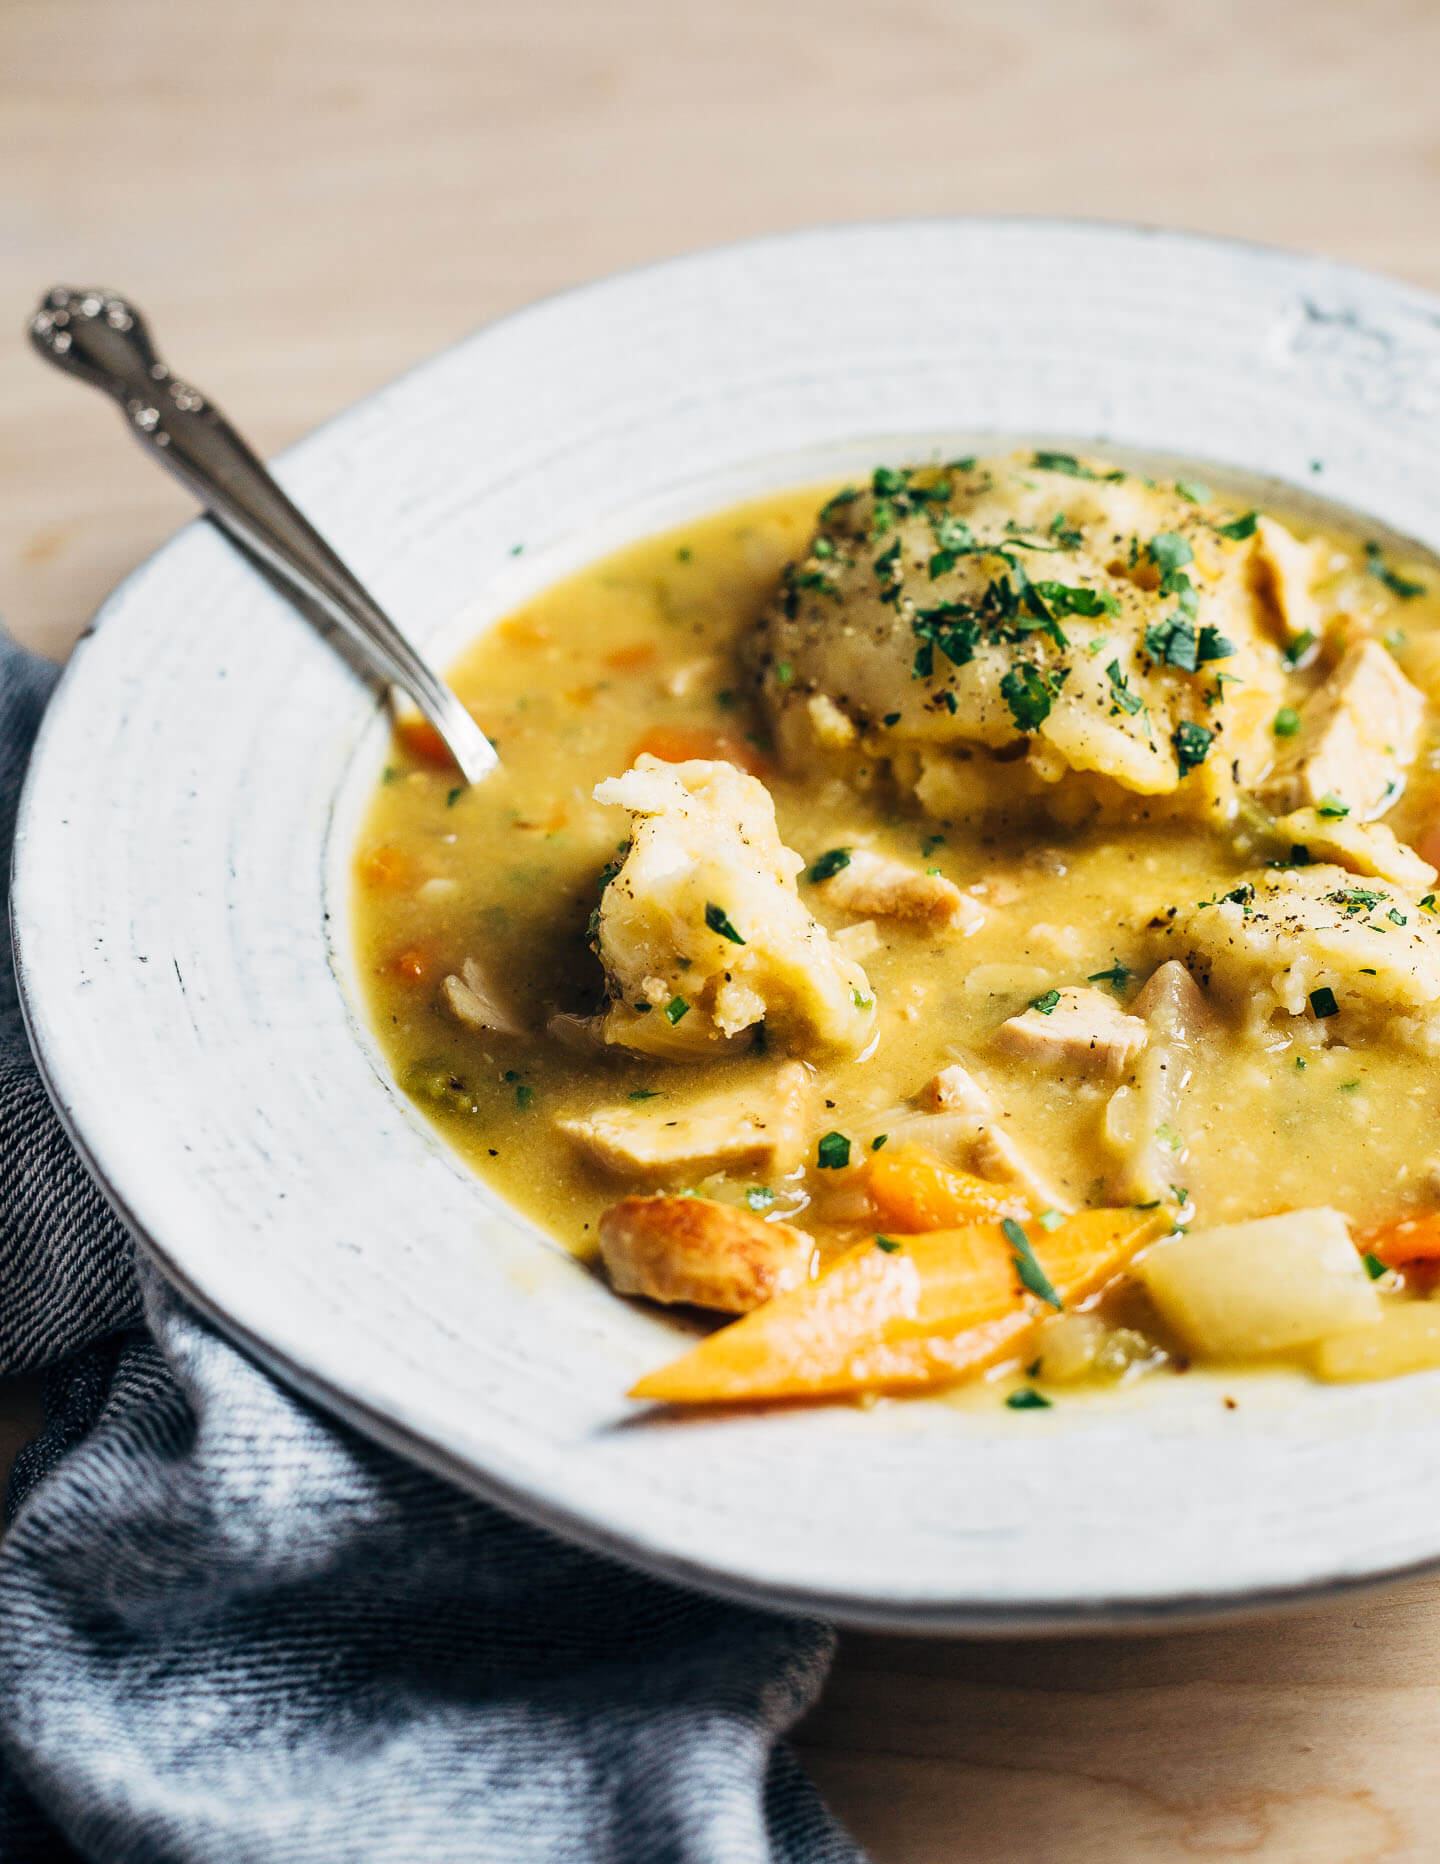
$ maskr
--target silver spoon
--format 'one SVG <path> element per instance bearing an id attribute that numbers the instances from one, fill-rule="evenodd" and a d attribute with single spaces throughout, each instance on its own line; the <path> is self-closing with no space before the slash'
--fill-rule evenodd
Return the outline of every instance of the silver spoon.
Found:
<path id="1" fill-rule="evenodd" d="M 468 783 L 478 782 L 498 765 L 494 748 L 451 689 L 418 654 L 368 592 L 287 497 L 249 446 L 199 391 L 174 377 L 156 354 L 145 320 L 132 304 L 103 290 L 55 287 L 47 295 L 28 326 L 34 347 L 52 363 L 113 396 L 121 404 L 133 432 L 204 505 L 216 521 L 292 590 L 313 603 L 350 638 L 370 672 L 405 692 L 439 733 Z"/>

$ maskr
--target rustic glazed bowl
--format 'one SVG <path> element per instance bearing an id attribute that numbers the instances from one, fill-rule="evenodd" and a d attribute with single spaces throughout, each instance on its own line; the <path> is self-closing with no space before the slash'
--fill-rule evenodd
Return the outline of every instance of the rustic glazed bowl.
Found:
<path id="1" fill-rule="evenodd" d="M 1345 1389 L 1291 1377 L 1166 1379 L 1037 1414 L 953 1400 L 654 1420 L 622 1393 L 677 1345 L 667 1320 L 621 1301 L 472 1176 L 396 1089 L 362 1017 L 350 953 L 349 852 L 387 741 L 378 701 L 207 524 L 195 523 L 128 580 L 75 655 L 48 716 L 25 795 L 16 859 L 14 921 L 25 1010 L 51 1093 L 94 1170 L 165 1275 L 277 1375 L 379 1439 L 534 1520 L 656 1571 L 755 1602 L 910 1628 L 1015 1631 L 1164 1619 L 1293 1600 L 1440 1560 L 1440 1373 Z M 700 255 L 574 291 L 486 329 L 332 423 L 281 461 L 280 478 L 425 652 L 441 661 L 533 588 L 626 539 L 772 487 L 1015 440 L 1188 460 L 1219 483 L 1331 501 L 1429 549 L 1440 545 L 1440 303 L 1396 283 L 1315 260 L 1164 233 L 1060 223 L 956 221 L 835 228 Z"/>

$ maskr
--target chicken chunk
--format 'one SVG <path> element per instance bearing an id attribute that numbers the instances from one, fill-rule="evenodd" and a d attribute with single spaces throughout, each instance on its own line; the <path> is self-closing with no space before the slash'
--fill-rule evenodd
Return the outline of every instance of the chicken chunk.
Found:
<path id="1" fill-rule="evenodd" d="M 1089 1071 L 1122 1074 L 1149 1039 L 1145 1022 L 1122 1011 L 1112 997 L 1099 990 L 1074 986 L 1045 994 L 1023 1013 L 1007 1020 L 996 1033 L 996 1044 L 1009 1053 L 1040 1067 L 1076 1067 Z"/>
<path id="2" fill-rule="evenodd" d="M 1437 871 L 1382 822 L 1360 823 L 1305 807 L 1277 820 L 1273 829 L 1280 842 L 1303 850 L 1309 860 L 1333 863 L 1355 874 L 1382 878 L 1417 893 L 1436 883 Z"/>
<path id="3" fill-rule="evenodd" d="M 1351 818 L 1362 821 L 1383 814 L 1400 792 L 1406 771 L 1415 758 L 1424 710 L 1423 696 L 1405 677 L 1388 651 L 1369 638 L 1351 647 L 1333 673 L 1300 707 L 1300 728 L 1259 793 L 1280 812 L 1321 804 L 1346 810 Z"/>
<path id="4" fill-rule="evenodd" d="M 921 1091 L 920 1102 L 932 1111 L 970 1113 L 993 1117 L 996 1109 L 993 1097 L 967 1069 L 957 1063 L 942 1068 Z"/>
<path id="5" fill-rule="evenodd" d="M 1177 956 L 1212 994 L 1243 1010 L 1257 1026 L 1281 1015 L 1380 1019 L 1419 1012 L 1432 1019 L 1440 999 L 1440 920 L 1405 891 L 1379 879 L 1361 881 L 1338 865 L 1322 864 L 1299 868 L 1254 870 L 1218 899 L 1202 901 L 1152 921 L 1160 948 Z"/>
<path id="6" fill-rule="evenodd" d="M 1134 795 L 1174 797 L 1175 813 L 1224 817 L 1236 785 L 1258 779 L 1271 754 L 1268 726 L 1285 688 L 1270 602 L 1254 585 L 1252 531 L 1229 537 L 1218 527 L 1235 513 L 1200 508 L 1178 491 L 1096 463 L 1040 452 L 952 468 L 880 469 L 868 488 L 842 494 L 824 509 L 808 558 L 795 566 L 752 643 L 755 678 L 785 760 L 800 769 L 845 755 L 837 714 L 854 728 L 850 760 L 856 774 L 882 768 L 930 813 L 954 819 L 997 813 L 1073 820 L 1104 806 L 1133 807 Z"/>
<path id="7" fill-rule="evenodd" d="M 1287 641 L 1320 631 L 1321 612 L 1312 590 L 1319 568 L 1319 554 L 1315 545 L 1298 539 L 1286 527 L 1274 519 L 1262 516 L 1257 519 L 1253 562 L 1257 589 L 1270 601 Z"/>
<path id="8" fill-rule="evenodd" d="M 785 1223 L 765 1221 L 747 1211 L 698 1196 L 626 1197 L 602 1213 L 598 1231 L 601 1255 L 612 1284 L 620 1294 L 641 1296 L 667 1304 L 687 1304 L 735 1314 L 748 1312 L 809 1279 L 814 1251 L 811 1237 Z"/>
<path id="9" fill-rule="evenodd" d="M 466 957 L 459 976 L 453 974 L 446 976 L 441 985 L 441 998 L 451 1015 L 465 1026 L 478 1032 L 492 1032 L 515 1036 L 524 1035 L 525 1027 L 513 1010 L 502 1001 L 495 987 L 474 957 Z"/>
<path id="10" fill-rule="evenodd" d="M 610 1000 L 602 1023 L 605 1041 L 662 1056 L 716 1055 L 745 1044 L 763 1022 L 768 1041 L 795 1054 L 857 1054 L 865 1047 L 875 1019 L 875 1000 L 862 966 L 842 953 L 800 902 L 795 879 L 804 862 L 780 842 L 772 799 L 760 781 L 723 762 L 668 763 L 643 754 L 633 769 L 596 787 L 596 800 L 631 811 L 631 839 L 623 860 L 605 885 L 594 920 L 594 943 L 606 974 Z"/>
<path id="11" fill-rule="evenodd" d="M 620 1176 L 635 1175 L 655 1180 L 674 1175 L 694 1175 L 724 1167 L 763 1166 L 782 1171 L 794 1168 L 804 1156 L 814 1088 L 808 1069 L 793 1062 L 745 1087 L 672 1107 L 662 1093 L 654 1100 L 603 1108 L 581 1118 L 560 1118 L 557 1126 L 599 1167 Z"/>
<path id="12" fill-rule="evenodd" d="M 926 873 L 902 861 L 863 848 L 849 849 L 846 863 L 817 885 L 820 895 L 830 907 L 860 915 L 924 922 L 946 929 L 972 933 L 984 922 L 985 912 L 978 902 L 942 875 Z"/>

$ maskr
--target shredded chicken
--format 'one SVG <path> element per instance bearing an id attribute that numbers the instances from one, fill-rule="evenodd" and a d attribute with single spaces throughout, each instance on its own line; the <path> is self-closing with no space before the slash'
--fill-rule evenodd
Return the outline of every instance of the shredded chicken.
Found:
<path id="1" fill-rule="evenodd" d="M 624 1198 L 604 1212 L 599 1223 L 600 1252 L 613 1286 L 622 1294 L 643 1296 L 666 1304 L 688 1304 L 730 1313 L 746 1313 L 809 1278 L 814 1252 L 812 1238 L 783 1222 L 765 1221 L 741 1208 L 698 1197 L 656 1196 Z"/>
<path id="2" fill-rule="evenodd" d="M 839 910 L 869 916 L 924 922 L 969 934 L 984 924 L 985 912 L 981 904 L 942 875 L 928 873 L 899 860 L 860 847 L 850 851 L 846 864 L 819 884 L 818 890 L 827 904 Z"/>
<path id="3" fill-rule="evenodd" d="M 1406 771 L 1415 758 L 1424 709 L 1423 696 L 1405 677 L 1387 650 L 1368 638 L 1352 647 L 1323 685 L 1313 692 L 1300 709 L 1300 727 L 1259 793 L 1280 812 L 1319 804 L 1361 821 L 1383 814 L 1400 793 Z"/>
<path id="4" fill-rule="evenodd" d="M 652 1099 L 599 1109 L 583 1118 L 561 1118 L 556 1125 L 596 1164 L 617 1175 L 638 1174 L 652 1179 L 678 1173 L 694 1174 L 723 1167 L 766 1166 L 782 1171 L 792 1169 L 805 1156 L 814 1088 L 808 1069 L 792 1061 L 768 1077 L 724 1093 L 674 1106 L 662 1091 Z"/>
<path id="5" fill-rule="evenodd" d="M 1071 986 L 1045 995 L 1023 1013 L 1007 1020 L 995 1035 L 998 1047 L 1039 1067 L 1071 1067 L 1121 1074 L 1146 1043 L 1148 1032 L 1143 1020 L 1123 1012 L 1112 997 L 1100 990 Z"/>

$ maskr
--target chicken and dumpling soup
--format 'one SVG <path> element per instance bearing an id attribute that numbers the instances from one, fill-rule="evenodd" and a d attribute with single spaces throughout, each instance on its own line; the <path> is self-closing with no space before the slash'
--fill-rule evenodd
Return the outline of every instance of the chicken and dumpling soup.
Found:
<path id="1" fill-rule="evenodd" d="M 453 675 L 503 760 L 484 786 L 464 788 L 428 727 L 402 721 L 357 852 L 357 940 L 376 1027 L 402 1086 L 480 1173 L 557 1238 L 597 1261 L 619 1294 L 727 1318 L 635 1390 L 677 1404 L 925 1392 L 994 1373 L 1016 1409 L 1051 1404 L 1064 1388 L 1181 1371 L 1193 1362 L 1299 1364 L 1322 1379 L 1378 1378 L 1440 1364 L 1440 959 L 1440 582 L 1428 567 L 1349 530 L 1248 508 L 1182 476 L 1165 482 L 1057 451 L 876 470 L 868 483 L 776 495 L 631 546 L 537 596 L 483 637 Z"/>

